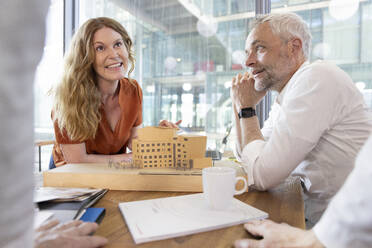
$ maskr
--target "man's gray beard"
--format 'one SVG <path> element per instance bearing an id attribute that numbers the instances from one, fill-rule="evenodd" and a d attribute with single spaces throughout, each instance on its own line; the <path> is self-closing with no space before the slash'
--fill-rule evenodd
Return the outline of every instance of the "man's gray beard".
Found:
<path id="1" fill-rule="evenodd" d="M 263 91 L 266 90 L 266 91 L 270 90 L 274 91 L 279 92 L 280 89 L 282 84 L 285 77 L 285 75 L 276 75 L 279 76 L 274 78 L 271 74 L 266 74 L 268 75 L 267 78 L 263 78 L 262 81 L 262 82 L 264 82 L 259 85 L 264 86 L 259 90 L 256 87 L 256 83 L 255 86 L 256 91 Z M 289 68 L 285 68 L 287 72 L 287 70 Z M 266 71 L 268 70 L 266 69 L 265 69 Z"/>
<path id="2" fill-rule="evenodd" d="M 255 82 L 255 90 L 260 92 L 263 91 L 272 90 L 272 89 L 275 84 L 274 78 L 270 77 L 261 81 L 263 82 L 258 85 L 262 86 L 264 87 L 257 88 L 256 85 L 257 85 Z"/>

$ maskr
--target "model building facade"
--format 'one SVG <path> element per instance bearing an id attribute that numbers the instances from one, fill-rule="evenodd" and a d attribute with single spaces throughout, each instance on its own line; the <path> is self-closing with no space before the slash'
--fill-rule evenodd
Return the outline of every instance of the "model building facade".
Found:
<path id="1" fill-rule="evenodd" d="M 205 157 L 206 145 L 206 136 L 186 135 L 177 135 L 177 130 L 173 128 L 151 127 L 146 127 L 138 130 L 138 137 L 132 141 L 133 163 L 136 168 L 165 168 L 186 169 L 201 168 L 208 167 L 212 165 L 211 159 Z"/>

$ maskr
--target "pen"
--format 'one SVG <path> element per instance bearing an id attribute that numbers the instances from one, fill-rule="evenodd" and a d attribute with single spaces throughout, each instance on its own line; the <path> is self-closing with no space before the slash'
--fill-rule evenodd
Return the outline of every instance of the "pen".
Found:
<path id="1" fill-rule="evenodd" d="M 78 220 L 83 216 L 86 211 L 86 209 L 82 209 L 74 218 L 74 220 Z"/>
<path id="2" fill-rule="evenodd" d="M 85 213 L 87 208 L 91 207 L 93 205 L 100 199 L 101 199 L 108 190 L 109 189 L 105 189 L 101 192 L 97 194 L 92 196 L 93 198 L 94 196 L 93 200 L 88 198 L 86 201 L 86 203 L 81 206 L 73 219 L 75 220 L 79 220 L 84 213 Z"/>

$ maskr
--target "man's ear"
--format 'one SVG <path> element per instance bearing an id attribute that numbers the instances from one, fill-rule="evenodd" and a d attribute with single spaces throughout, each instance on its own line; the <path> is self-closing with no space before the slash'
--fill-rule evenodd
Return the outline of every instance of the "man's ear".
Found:
<path id="1" fill-rule="evenodd" d="M 295 38 L 291 39 L 288 43 L 288 51 L 290 55 L 298 55 L 300 51 L 301 53 L 302 51 L 302 43 L 301 39 L 298 38 Z"/>

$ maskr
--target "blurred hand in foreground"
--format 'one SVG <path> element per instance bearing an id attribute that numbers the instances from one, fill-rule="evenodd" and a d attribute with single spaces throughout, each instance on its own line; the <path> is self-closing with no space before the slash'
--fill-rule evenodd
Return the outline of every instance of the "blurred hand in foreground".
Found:
<path id="1" fill-rule="evenodd" d="M 244 226 L 247 231 L 252 235 L 262 237 L 260 240 L 248 239 L 236 240 L 234 244 L 236 248 L 255 248 L 274 247 L 278 248 L 285 247 L 300 247 L 305 248 L 309 247 L 316 248 L 324 247 L 317 238 L 312 230 L 303 230 L 298 228 L 292 227 L 285 223 L 279 224 L 269 220 L 256 220 L 246 223 Z"/>
<path id="2" fill-rule="evenodd" d="M 60 224 L 58 220 L 52 220 L 35 230 L 35 235 L 34 248 L 94 248 L 103 246 L 107 243 L 107 239 L 99 236 L 89 236 L 97 230 L 98 226 L 96 223 L 85 222 L 79 221 L 73 221 L 62 224 Z"/>

